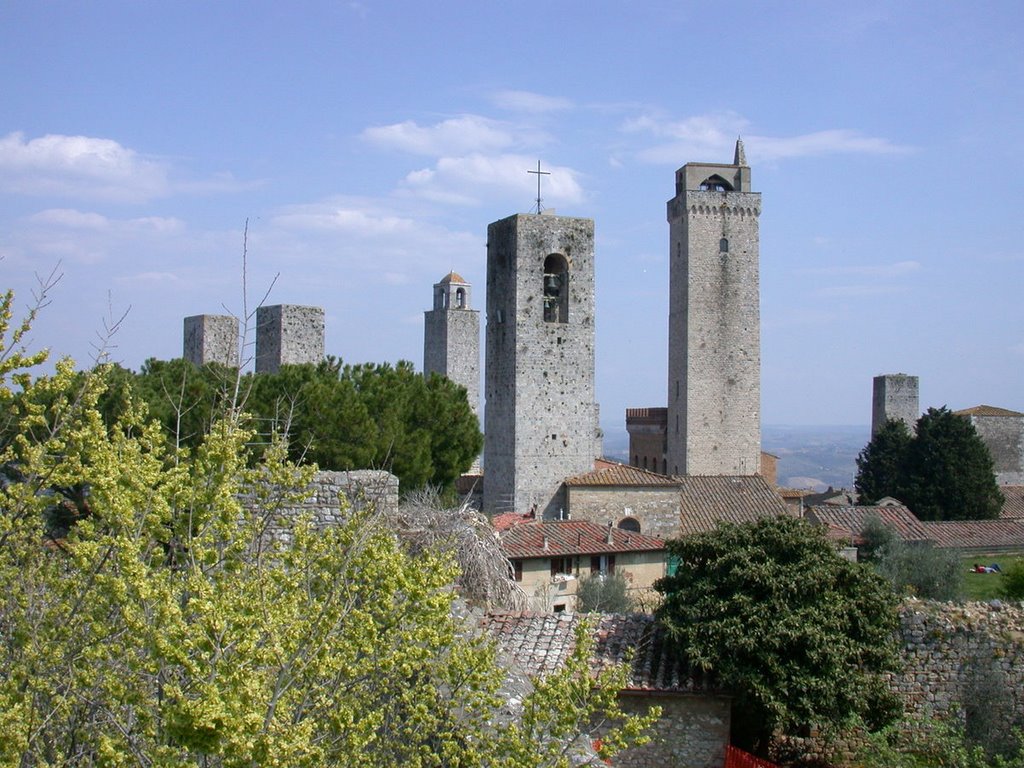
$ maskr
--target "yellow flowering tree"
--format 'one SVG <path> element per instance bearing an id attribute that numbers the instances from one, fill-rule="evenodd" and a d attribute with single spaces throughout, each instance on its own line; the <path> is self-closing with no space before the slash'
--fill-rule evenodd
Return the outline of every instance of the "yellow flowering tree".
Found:
<path id="1" fill-rule="evenodd" d="M 613 693 L 619 677 L 589 678 L 583 642 L 571 664 L 527 695 L 521 720 L 509 727 L 499 716 L 502 675 L 491 643 L 468 632 L 452 613 L 454 567 L 448 558 L 426 552 L 411 559 L 373 511 L 350 512 L 347 524 L 320 530 L 301 520 L 289 522 L 284 537 L 267 535 L 282 506 L 294 502 L 309 483 L 311 468 L 291 464 L 282 443 L 251 459 L 244 416 L 231 409 L 194 448 L 174 447 L 141 407 L 128 404 L 114 425 L 106 426 L 96 406 L 106 386 L 103 366 L 84 376 L 67 360 L 56 363 L 54 374 L 32 378 L 24 369 L 43 360 L 19 347 L 25 323 L 11 331 L 13 297 L 7 293 L 0 306 L 0 766 L 499 766 L 567 765 L 571 746 L 600 716 L 620 723 L 604 740 L 604 756 L 637 740 L 647 720 L 622 717 Z"/>

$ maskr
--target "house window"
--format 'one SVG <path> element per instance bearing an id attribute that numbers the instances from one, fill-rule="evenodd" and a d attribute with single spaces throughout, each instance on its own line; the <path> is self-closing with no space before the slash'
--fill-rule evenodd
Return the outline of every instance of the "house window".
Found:
<path id="1" fill-rule="evenodd" d="M 615 555 L 596 555 L 591 557 L 591 574 L 601 573 L 606 574 L 613 573 L 615 566 Z"/>
<path id="2" fill-rule="evenodd" d="M 543 273 L 543 300 L 544 322 L 568 323 L 568 300 L 569 278 L 567 259 L 559 254 L 552 254 L 545 259 Z"/>
<path id="3" fill-rule="evenodd" d="M 573 559 L 570 557 L 551 558 L 551 576 L 554 577 L 560 575 L 573 575 Z"/>
<path id="4" fill-rule="evenodd" d="M 512 565 L 513 577 L 516 582 L 521 582 L 523 579 L 523 560 L 512 560 L 511 563 Z"/>

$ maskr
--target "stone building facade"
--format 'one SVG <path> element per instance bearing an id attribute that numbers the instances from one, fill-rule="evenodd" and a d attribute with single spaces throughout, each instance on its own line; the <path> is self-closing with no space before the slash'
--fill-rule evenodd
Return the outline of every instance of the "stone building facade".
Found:
<path id="1" fill-rule="evenodd" d="M 470 406 L 479 419 L 480 381 L 479 361 L 480 357 L 480 330 L 479 311 L 471 309 L 471 286 L 458 274 L 451 272 L 433 286 L 433 308 L 424 313 L 424 354 L 423 371 L 426 376 L 437 373 L 466 388 Z"/>
<path id="2" fill-rule="evenodd" d="M 594 223 L 589 219 L 542 214 L 516 214 L 488 226 L 485 397 L 485 442 L 484 511 L 489 514 L 535 510 L 538 517 L 557 517 L 564 504 L 562 485 L 565 478 L 589 470 L 602 451 L 594 381 L 595 320 Z"/>
<path id="3" fill-rule="evenodd" d="M 1005 486 L 1024 485 L 1024 413 L 985 405 L 982 405 L 956 412 L 970 420 L 979 436 L 988 448 L 993 461 L 997 484 Z"/>
<path id="4" fill-rule="evenodd" d="M 913 434 L 916 427 L 916 423 L 920 415 L 919 394 L 919 378 L 915 376 L 900 373 L 875 376 L 873 380 L 872 419 L 872 437 L 878 432 L 888 419 L 902 421 Z"/>
<path id="5" fill-rule="evenodd" d="M 737 141 L 733 164 L 689 163 L 676 171 L 676 195 L 666 204 L 670 233 L 670 288 L 667 470 L 669 474 L 712 475 L 752 475 L 760 471 L 760 412 L 759 217 L 761 209 L 760 193 L 751 192 L 750 168 L 746 163 L 742 142 Z"/>
<path id="6" fill-rule="evenodd" d="M 255 373 L 275 373 L 282 365 L 307 363 L 318 364 L 324 359 L 324 336 L 325 328 L 323 307 L 291 305 L 258 306 L 256 316 L 256 354 Z"/>
<path id="7" fill-rule="evenodd" d="M 632 466 L 664 474 L 668 473 L 666 454 L 667 450 L 667 439 L 666 428 L 668 417 L 666 407 L 649 407 L 645 408 L 626 408 L 626 426 L 629 437 L 629 462 Z"/>
<path id="8" fill-rule="evenodd" d="M 199 367 L 208 363 L 216 363 L 235 368 L 239 367 L 239 320 L 231 315 L 204 315 L 184 317 L 183 326 L 183 358 Z"/>

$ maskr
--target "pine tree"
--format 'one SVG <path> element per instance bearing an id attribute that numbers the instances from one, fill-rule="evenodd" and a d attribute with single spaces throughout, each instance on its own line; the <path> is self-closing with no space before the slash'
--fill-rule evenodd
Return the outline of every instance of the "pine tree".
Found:
<path id="1" fill-rule="evenodd" d="M 856 461 L 858 470 L 855 480 L 855 487 L 861 504 L 875 504 L 879 500 L 887 496 L 899 497 L 899 491 L 907 449 L 912 437 L 905 423 L 899 420 L 888 419 L 858 456 Z"/>

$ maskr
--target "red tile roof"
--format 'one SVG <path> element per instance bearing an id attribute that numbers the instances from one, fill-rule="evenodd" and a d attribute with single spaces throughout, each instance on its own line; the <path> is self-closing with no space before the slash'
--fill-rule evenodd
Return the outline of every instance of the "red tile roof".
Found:
<path id="1" fill-rule="evenodd" d="M 462 277 L 453 271 L 452 271 L 439 281 L 439 284 L 455 283 L 460 284 L 468 284 Z"/>
<path id="2" fill-rule="evenodd" d="M 1003 506 L 1000 513 L 1000 518 L 1005 519 L 1024 519 L 1024 485 L 1006 485 L 1000 486 L 1000 490 L 1003 494 L 1005 499 Z"/>
<path id="3" fill-rule="evenodd" d="M 507 529 L 501 536 L 501 547 L 509 558 L 516 559 L 611 553 L 657 551 L 664 550 L 666 544 L 659 538 L 611 527 L 612 543 L 607 542 L 609 528 L 587 521 L 578 520 L 544 521 L 533 520 L 521 522 Z"/>
<path id="4" fill-rule="evenodd" d="M 762 476 L 684 476 L 673 478 L 679 487 L 680 499 L 680 534 L 685 535 L 713 530 L 720 522 L 739 523 L 751 522 L 765 517 L 792 516 L 796 514 L 786 503 L 778 493 Z"/>
<path id="5" fill-rule="evenodd" d="M 629 465 L 613 463 L 601 460 L 603 466 L 587 473 L 570 478 L 565 481 L 566 485 L 574 487 L 609 486 L 627 486 L 638 487 L 661 486 L 675 486 L 678 482 L 678 478 L 660 474 Z"/>
<path id="6" fill-rule="evenodd" d="M 1024 413 L 1014 411 L 989 405 L 979 405 L 977 406 L 953 412 L 957 415 L 972 416 L 1006 416 L 1017 417 L 1024 416 Z"/>
<path id="7" fill-rule="evenodd" d="M 947 521 L 925 522 L 921 523 L 928 535 L 939 547 L 983 550 L 987 549 L 991 550 L 1024 549 L 1024 521 L 996 519 L 991 520 Z"/>
<path id="8" fill-rule="evenodd" d="M 924 541 L 932 538 L 921 521 L 905 505 L 867 506 L 840 506 L 828 504 L 806 507 L 804 517 L 814 523 L 848 531 L 852 539 L 859 539 L 864 526 L 869 517 L 877 516 L 904 541 Z"/>
<path id="9" fill-rule="evenodd" d="M 679 692 L 715 691 L 708 678 L 697 675 L 681 661 L 681 657 L 672 646 L 665 629 L 648 614 L 606 614 L 598 615 L 530 613 L 487 614 L 481 625 L 495 637 L 502 652 L 524 672 L 531 676 L 545 675 L 560 668 L 574 648 L 576 628 L 581 621 L 588 621 L 595 641 L 590 661 L 591 668 L 595 672 L 626 661 L 633 654 L 626 690 L 650 692 Z"/>
<path id="10" fill-rule="evenodd" d="M 495 530 L 500 532 L 508 529 L 523 522 L 534 519 L 534 516 L 529 513 L 517 513 L 511 512 L 509 513 L 502 513 L 494 515 L 491 519 L 491 523 Z"/>

